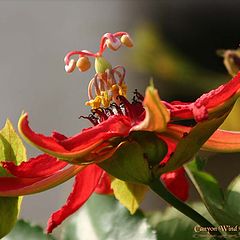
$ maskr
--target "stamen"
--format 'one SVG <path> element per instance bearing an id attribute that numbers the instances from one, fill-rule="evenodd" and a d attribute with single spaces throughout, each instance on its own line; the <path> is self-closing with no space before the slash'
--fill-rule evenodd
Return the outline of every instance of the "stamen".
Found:
<path id="1" fill-rule="evenodd" d="M 98 123 L 98 118 L 97 118 L 92 114 L 87 115 L 89 116 L 81 116 L 83 115 L 79 116 L 79 119 L 81 119 L 81 118 L 89 120 L 94 126 L 98 125 L 99 121 Z"/>
<path id="2" fill-rule="evenodd" d="M 102 56 L 104 51 L 107 47 L 113 50 L 117 50 L 122 44 L 128 47 L 132 47 L 132 41 L 128 33 L 124 32 L 116 32 L 115 34 L 107 33 L 102 36 L 99 47 L 99 51 L 95 53 L 85 50 L 78 51 L 74 51 L 70 52 L 66 55 L 64 60 L 66 65 L 65 69 L 68 73 L 73 72 L 76 67 L 82 72 L 87 70 L 90 68 L 91 64 L 88 57 L 95 57 L 95 69 L 96 73 L 93 79 L 90 80 L 88 87 L 88 93 L 89 101 L 85 103 L 87 106 L 91 106 L 94 110 L 102 106 L 105 108 L 109 107 L 111 102 L 116 102 L 119 106 L 120 102 L 117 98 L 118 95 L 126 97 L 127 90 L 127 86 L 124 81 L 126 72 L 124 67 L 120 66 L 117 66 L 113 68 L 111 64 Z M 78 59 L 71 58 L 75 55 L 77 55 Z"/>
<path id="3" fill-rule="evenodd" d="M 124 97 L 119 95 L 117 98 L 122 102 L 125 108 L 126 114 L 128 116 L 131 118 L 133 118 L 132 106 L 128 100 Z"/>
<path id="4" fill-rule="evenodd" d="M 123 113 L 120 107 L 115 103 L 111 103 L 110 106 L 111 108 L 115 108 L 117 112 L 119 115 L 123 115 Z"/>
<path id="5" fill-rule="evenodd" d="M 97 108 L 99 109 L 93 109 L 90 111 L 94 114 L 93 115 L 97 114 L 99 116 L 100 120 L 100 122 L 101 122 L 108 119 L 108 118 L 103 109 L 101 108 Z"/>
<path id="6" fill-rule="evenodd" d="M 133 92 L 136 97 L 136 98 L 142 102 L 143 102 L 144 98 L 143 95 L 138 92 L 136 88 L 134 92 Z"/>

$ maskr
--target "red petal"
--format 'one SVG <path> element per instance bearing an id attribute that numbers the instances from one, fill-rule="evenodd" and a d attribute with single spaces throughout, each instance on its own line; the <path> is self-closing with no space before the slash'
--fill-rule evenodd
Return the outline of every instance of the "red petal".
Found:
<path id="1" fill-rule="evenodd" d="M 72 192 L 71 193 L 68 198 L 66 203 L 61 209 L 56 212 L 52 214 L 48 222 L 47 231 L 49 233 L 51 233 L 54 228 L 56 227 L 64 221 L 68 216 L 72 214 L 82 206 L 88 199 L 94 191 L 103 173 L 102 169 L 96 165 L 90 165 L 81 172 L 76 176 L 75 181 Z"/>
<path id="2" fill-rule="evenodd" d="M 62 141 L 68 138 L 64 135 L 56 131 L 54 131 L 52 132 L 52 136 L 55 140 L 60 141 Z"/>
<path id="3" fill-rule="evenodd" d="M 209 93 L 202 96 L 200 97 L 204 100 L 202 101 L 207 101 L 206 107 L 208 108 L 212 108 L 217 106 L 223 103 L 239 91 L 240 87 L 240 71 L 232 80 L 227 83 L 223 85 L 222 85 L 216 89 L 209 92 Z"/>
<path id="4" fill-rule="evenodd" d="M 21 116 L 19 123 L 19 129 L 20 133 L 24 136 L 29 143 L 32 144 L 41 150 L 49 154 L 62 159 L 71 160 L 71 159 L 81 157 L 87 154 L 103 142 L 113 137 L 122 136 L 128 135 L 131 125 L 129 118 L 125 116 L 116 115 L 111 117 L 107 120 L 91 128 L 89 128 L 74 136 L 64 140 L 60 141 L 59 139 L 61 138 L 59 134 L 53 136 L 55 137 L 48 137 L 41 134 L 36 133 L 32 131 L 28 124 L 28 118 L 27 113 Z"/>
<path id="5" fill-rule="evenodd" d="M 29 178 L 46 177 L 51 175 L 65 167 L 69 163 L 62 161 L 61 161 L 56 158 L 50 156 L 46 154 L 42 154 L 34 158 L 29 159 L 27 162 L 23 162 L 18 166 L 16 165 L 12 162 L 2 162 L 3 167 L 9 171 L 12 175 L 22 178 Z"/>
<path id="6" fill-rule="evenodd" d="M 104 172 L 95 190 L 96 193 L 101 194 L 112 194 L 113 192 L 113 190 L 111 188 L 111 180 L 107 172 L 104 171 Z"/>
<path id="7" fill-rule="evenodd" d="M 188 199 L 189 187 L 187 179 L 185 175 L 185 171 L 184 168 L 180 168 L 171 172 L 166 173 L 161 176 L 161 178 L 165 184 L 168 189 L 177 197 L 183 201 L 185 201 Z"/>
<path id="8" fill-rule="evenodd" d="M 160 164 L 163 166 L 165 166 L 166 162 L 167 163 L 171 156 L 174 152 L 176 148 L 178 142 L 174 139 L 170 137 L 164 136 L 159 134 L 158 137 L 162 139 L 167 145 L 168 149 L 168 151 L 164 158 L 163 159 Z"/>
<path id="9" fill-rule="evenodd" d="M 166 106 L 170 109 L 172 118 L 181 119 L 187 119 L 194 118 L 198 121 L 204 120 L 205 117 L 207 117 L 207 112 L 210 112 L 224 104 L 227 101 L 232 97 L 239 92 L 240 86 L 240 71 L 233 79 L 225 84 L 218 87 L 218 88 L 211 91 L 205 94 L 204 94 L 194 102 L 192 103 L 182 103 L 177 101 L 170 103 L 166 103 Z M 227 106 L 227 108 L 231 108 L 231 104 L 230 106 Z M 236 101 L 236 99 L 233 100 Z"/>
<path id="10" fill-rule="evenodd" d="M 0 196 L 6 196 L 10 197 L 26 195 L 35 193 L 43 191 L 54 187 L 62 183 L 71 178 L 75 175 L 80 171 L 86 167 L 84 166 L 72 166 L 68 168 L 58 172 L 52 175 L 47 177 L 31 178 L 7 177 L 0 177 Z"/>
<path id="11" fill-rule="evenodd" d="M 225 152 L 223 153 L 232 152 L 240 152 L 240 132 L 238 131 L 229 131 L 218 129 L 212 134 L 212 135 L 203 145 L 201 148 L 202 150 L 220 152 Z M 168 128 L 167 131 L 174 139 L 179 140 L 180 140 L 191 131 L 192 128 L 187 126 L 183 126 L 175 124 L 168 124 Z"/>
<path id="12" fill-rule="evenodd" d="M 218 129 L 204 144 L 202 147 L 203 150 L 221 152 L 240 152 L 240 132 L 228 131 Z"/>

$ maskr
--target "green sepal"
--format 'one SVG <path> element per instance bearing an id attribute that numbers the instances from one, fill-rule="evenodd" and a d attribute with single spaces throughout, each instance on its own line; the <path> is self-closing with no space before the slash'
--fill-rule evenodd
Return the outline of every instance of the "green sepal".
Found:
<path id="1" fill-rule="evenodd" d="M 16 164 L 19 164 L 27 159 L 26 154 L 26 150 L 21 140 L 16 133 L 13 128 L 11 122 L 7 119 L 5 126 L 0 132 L 0 161 L 12 161 Z M 19 214 L 22 198 L 23 197 L 1 197 L 0 200 L 0 238 L 8 234 L 15 224 Z M 0 176 L 7 176 L 9 175 L 4 168 L 0 167 Z"/>
<path id="2" fill-rule="evenodd" d="M 119 202 L 127 208 L 132 215 L 136 212 L 143 200 L 146 192 L 149 188 L 145 185 L 141 184 L 131 183 L 120 180 L 116 178 L 113 178 L 111 184 L 111 188 L 113 189 L 114 195 L 119 201 Z"/>
<path id="3" fill-rule="evenodd" d="M 149 182 L 152 178 L 151 173 L 148 162 L 144 157 L 144 153 L 142 148 L 141 148 L 140 144 L 135 141 L 127 141 L 120 144 L 117 151 L 113 155 L 113 156 L 102 162 L 98 165 L 111 175 L 115 177 L 124 181 L 135 183 L 141 183 L 145 184 Z"/>
<path id="4" fill-rule="evenodd" d="M 180 167 L 184 164 L 190 161 L 194 156 L 200 149 L 202 146 L 211 136 L 225 120 L 229 113 L 230 112 L 227 112 L 220 117 L 212 119 L 197 123 L 188 134 L 181 139 L 177 145 L 175 151 L 170 158 L 166 165 L 160 169 L 160 174 L 174 170 Z"/>
<path id="5" fill-rule="evenodd" d="M 161 161 L 167 153 L 168 149 L 167 145 L 164 141 L 157 137 L 155 133 L 146 131 L 134 131 L 136 132 L 131 132 L 129 137 L 132 139 L 133 139 L 138 142 L 138 143 L 141 147 L 142 148 L 145 159 L 147 159 L 148 163 L 152 166 L 154 166 L 160 163 Z"/>
<path id="6" fill-rule="evenodd" d="M 111 70 L 112 68 L 111 64 L 103 57 L 102 56 L 100 57 L 96 57 L 95 60 L 95 69 L 96 73 L 104 73 L 107 69 Z"/>

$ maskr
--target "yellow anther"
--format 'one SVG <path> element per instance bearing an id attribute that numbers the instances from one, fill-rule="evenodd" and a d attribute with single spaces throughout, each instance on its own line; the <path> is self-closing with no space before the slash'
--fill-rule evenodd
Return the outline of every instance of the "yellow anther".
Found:
<path id="1" fill-rule="evenodd" d="M 119 90 L 119 86 L 116 84 L 114 84 L 114 86 L 113 84 L 111 88 L 112 92 L 118 92 Z"/>
<path id="2" fill-rule="evenodd" d="M 113 39 L 116 41 L 112 41 L 109 39 L 107 39 L 106 42 L 107 47 L 114 51 L 118 50 L 119 49 L 121 45 L 121 41 L 117 38 Z"/>
<path id="3" fill-rule="evenodd" d="M 133 47 L 133 42 L 129 35 L 123 35 L 121 38 L 121 40 L 122 44 L 123 44 L 127 47 Z"/>
<path id="4" fill-rule="evenodd" d="M 125 97 L 126 97 L 127 91 L 127 85 L 123 82 L 119 87 L 119 95 L 121 95 Z"/>
<path id="5" fill-rule="evenodd" d="M 90 106 L 92 109 L 96 109 L 100 107 L 101 106 L 101 102 L 102 102 L 101 96 L 96 96 L 95 99 L 93 99 L 85 103 L 86 106 Z"/>
<path id="6" fill-rule="evenodd" d="M 83 72 L 88 70 L 90 68 L 91 64 L 88 57 L 80 57 L 77 62 L 76 65 L 78 67 L 79 71 Z"/>
<path id="7" fill-rule="evenodd" d="M 107 91 L 102 91 L 101 94 L 101 102 L 104 108 L 110 107 L 109 106 L 111 101 L 111 97 L 109 96 Z"/>
<path id="8" fill-rule="evenodd" d="M 73 72 L 76 66 L 76 61 L 73 59 L 72 58 L 69 62 L 69 64 L 65 65 L 65 70 L 68 74 L 69 73 Z"/>

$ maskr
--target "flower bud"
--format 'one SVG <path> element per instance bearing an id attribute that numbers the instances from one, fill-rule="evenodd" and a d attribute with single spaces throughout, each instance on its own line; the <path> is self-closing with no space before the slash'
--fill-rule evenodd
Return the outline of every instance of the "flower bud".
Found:
<path id="1" fill-rule="evenodd" d="M 68 64 L 65 65 L 65 70 L 68 74 L 69 73 L 73 72 L 76 66 L 76 61 L 73 59 L 71 59 Z"/>
<path id="2" fill-rule="evenodd" d="M 114 41 L 113 41 L 109 39 L 106 40 L 106 43 L 107 47 L 114 51 L 118 50 L 119 49 L 121 45 L 121 41 L 117 38 L 115 38 Z"/>
<path id="3" fill-rule="evenodd" d="M 121 43 L 125 45 L 125 46 L 131 48 L 129 47 L 133 47 L 133 42 L 129 35 L 123 35 L 121 38 Z"/>
<path id="4" fill-rule="evenodd" d="M 96 57 L 95 60 L 95 69 L 96 73 L 101 74 L 105 73 L 106 70 L 109 69 L 111 70 L 112 68 L 111 64 L 103 57 Z"/>
<path id="5" fill-rule="evenodd" d="M 79 71 L 83 72 L 88 70 L 90 68 L 91 64 L 88 57 L 80 57 L 77 62 L 76 65 L 78 67 Z"/>

